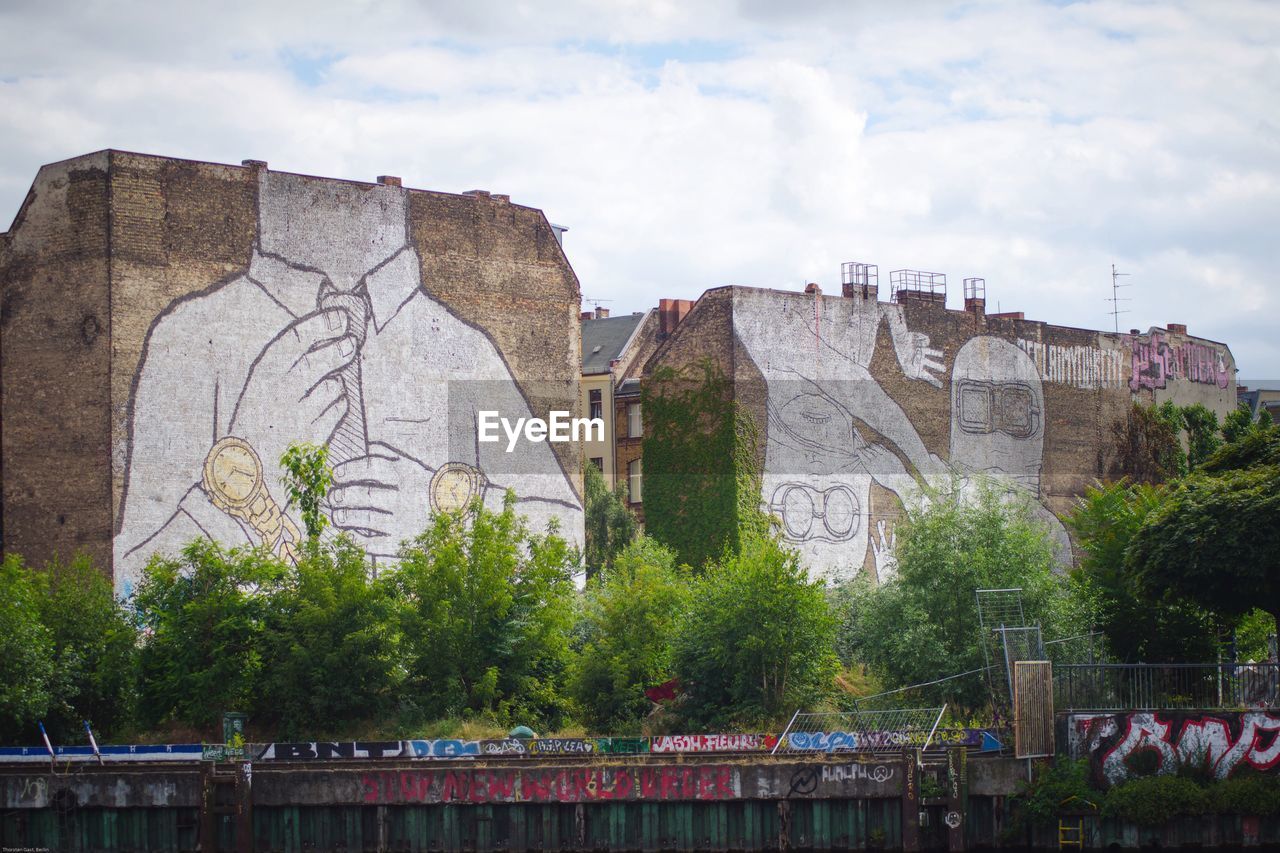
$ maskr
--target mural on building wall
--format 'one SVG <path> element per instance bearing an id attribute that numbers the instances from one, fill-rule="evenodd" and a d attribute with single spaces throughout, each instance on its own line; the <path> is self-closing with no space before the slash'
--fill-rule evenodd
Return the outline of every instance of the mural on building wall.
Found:
<path id="1" fill-rule="evenodd" d="M 1070 539 L 1061 521 L 1042 504 L 1041 475 L 1043 464 L 1045 417 L 1045 394 L 1036 366 L 1025 351 L 1009 341 L 991 336 L 975 336 L 960 347 L 953 364 L 951 382 L 951 422 L 949 463 L 961 478 L 976 474 L 1009 487 L 1011 495 L 1022 494 L 1032 499 L 1033 511 L 1050 529 L 1060 563 L 1070 563 L 1071 553 Z"/>
<path id="2" fill-rule="evenodd" d="M 495 508 L 509 487 L 520 497 L 519 511 L 540 529 L 553 516 L 570 521 L 561 527 L 572 536 L 581 507 L 566 474 L 547 444 L 532 444 L 507 455 L 500 444 L 477 444 L 474 412 L 481 406 L 511 418 L 531 416 L 530 409 L 499 352 L 483 331 L 465 323 L 430 295 L 409 231 L 407 190 L 330 181 L 263 170 L 259 177 L 258 231 L 249 269 L 170 304 L 151 326 L 130 398 L 125 478 L 114 545 L 117 586 L 128 590 L 153 552 L 172 552 L 199 535 L 228 544 L 264 545 L 287 557 L 299 539 L 299 526 L 284 506 L 278 459 L 292 441 L 328 442 L 336 480 L 325 507 L 335 530 L 351 534 L 380 564 L 394 559 L 401 543 L 425 529 L 430 512 L 456 508 L 478 496 Z"/>
<path id="3" fill-rule="evenodd" d="M 892 518 L 872 516 L 869 501 L 873 482 L 903 502 L 923 485 L 942 486 L 955 477 L 970 492 L 980 480 L 1004 485 L 1012 498 L 1029 498 L 1033 513 L 1049 527 L 1059 563 L 1070 564 L 1072 544 L 1063 523 L 1048 507 L 1043 480 L 1049 415 L 1045 390 L 1048 383 L 1086 390 L 1114 390 L 1127 401 L 1130 391 L 1164 387 L 1176 378 L 1218 393 L 1230 384 L 1229 352 L 1220 345 L 1191 341 L 1171 347 L 1160 330 L 1144 336 L 1096 336 L 1097 344 L 1059 343 L 963 333 L 951 352 L 908 326 L 902 306 L 869 299 L 828 297 L 743 288 L 734 290 L 733 325 L 735 336 L 766 380 L 767 426 L 761 505 L 781 522 L 783 536 L 798 549 L 814 574 L 843 579 L 871 564 L 880 580 L 894 573 Z M 914 386 L 927 395 L 945 387 L 950 424 L 944 459 L 930 452 L 900 403 Z M 893 381 L 893 395 L 870 372 L 878 335 L 886 329 L 904 382 Z"/>
<path id="4" fill-rule="evenodd" d="M 900 370 L 910 379 L 942 387 L 943 351 L 931 346 L 928 336 L 908 330 L 900 306 L 858 299 L 827 300 L 817 297 L 804 300 L 771 291 L 735 292 L 734 333 L 766 380 L 768 419 L 762 497 L 767 510 L 782 520 L 783 534 L 815 566 L 837 578 L 852 576 L 862 568 L 870 542 L 878 576 L 887 577 L 893 572 L 892 533 L 882 522 L 870 530 L 870 492 L 873 481 L 905 500 L 918 479 L 943 475 L 947 469 L 941 458 L 929 453 L 906 413 L 869 372 L 881 324 L 887 326 Z"/>

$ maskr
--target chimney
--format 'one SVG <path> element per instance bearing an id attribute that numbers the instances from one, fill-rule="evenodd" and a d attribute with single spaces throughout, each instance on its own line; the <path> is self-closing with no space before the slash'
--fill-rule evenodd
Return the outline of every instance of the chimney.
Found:
<path id="1" fill-rule="evenodd" d="M 580 313 L 580 321 L 585 321 L 593 319 L 595 317 L 591 311 L 584 311 Z"/>
<path id="2" fill-rule="evenodd" d="M 1187 327 L 1185 324 L 1169 323 L 1167 326 L 1168 332 L 1172 334 L 1176 334 L 1184 336 L 1188 335 Z"/>
<path id="3" fill-rule="evenodd" d="M 510 203 L 510 198 L 509 194 L 494 194 L 490 197 L 494 200 L 501 203 Z"/>
<path id="4" fill-rule="evenodd" d="M 1006 312 L 988 315 L 987 316 L 992 319 L 1000 319 L 1023 320 L 1025 319 L 1025 314 L 1021 311 L 1016 312 Z"/>
<path id="5" fill-rule="evenodd" d="M 670 299 L 660 299 L 659 308 L 659 333 L 662 338 L 669 336 L 678 326 L 691 309 L 694 303 L 690 300 Z"/>
<path id="6" fill-rule="evenodd" d="M 811 282 L 806 285 L 804 289 L 804 293 L 810 295 L 815 295 L 820 296 L 822 293 L 821 289 L 819 285 Z"/>
<path id="7" fill-rule="evenodd" d="M 247 159 L 248 160 L 242 160 L 242 166 L 248 168 L 259 170 L 268 170 L 268 165 L 267 161 Z"/>
<path id="8" fill-rule="evenodd" d="M 598 306 L 594 310 L 594 315 L 595 319 L 604 319 L 609 317 L 610 313 L 609 309 Z"/>
<path id="9" fill-rule="evenodd" d="M 964 278 L 964 310 L 975 315 L 985 315 L 985 279 L 978 277 Z"/>
<path id="10" fill-rule="evenodd" d="M 377 177 L 377 183 L 382 185 L 396 187 L 402 187 L 402 180 L 399 176 L 381 175 Z"/>
<path id="11" fill-rule="evenodd" d="M 486 190 L 476 189 L 474 190 L 464 192 L 462 195 L 480 198 L 489 198 L 491 194 Z"/>

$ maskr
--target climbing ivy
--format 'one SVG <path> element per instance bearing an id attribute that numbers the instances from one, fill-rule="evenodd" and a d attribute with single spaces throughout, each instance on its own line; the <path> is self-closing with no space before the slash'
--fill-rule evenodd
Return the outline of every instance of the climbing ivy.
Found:
<path id="1" fill-rule="evenodd" d="M 766 530 L 769 522 L 759 508 L 760 495 L 759 436 L 752 416 L 734 401 L 732 383 L 714 363 L 706 360 L 691 368 L 662 367 L 654 370 L 641 393 L 647 428 L 643 451 L 645 523 L 647 533 L 674 550 L 679 561 L 698 568 L 728 551 L 737 552 L 743 534 L 750 529 Z"/>

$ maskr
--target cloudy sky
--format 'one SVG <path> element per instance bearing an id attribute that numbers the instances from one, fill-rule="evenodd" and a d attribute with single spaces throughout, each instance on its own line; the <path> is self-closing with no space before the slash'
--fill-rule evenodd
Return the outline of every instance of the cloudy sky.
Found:
<path id="1" fill-rule="evenodd" d="M 376 2 L 176 2 L 5 0 L 0 6 L 0 227 L 7 227 L 40 164 L 107 147 L 215 161 L 268 160 L 272 168 L 364 180 L 395 173 L 409 186 L 457 192 L 477 188 L 506 193 L 570 228 L 565 246 L 586 294 L 618 314 L 653 306 L 660 297 L 696 298 L 705 288 L 733 283 L 798 289 L 807 280 L 838 289 L 840 262 L 932 270 L 948 274 L 950 305 L 960 307 L 963 277 L 986 277 L 989 306 L 1061 324 L 1109 329 L 1110 264 L 1129 274 L 1121 329 L 1185 322 L 1193 333 L 1231 344 L 1243 378 L 1280 377 L 1280 4 L 1272 2 L 878 2 L 710 0 Z"/>

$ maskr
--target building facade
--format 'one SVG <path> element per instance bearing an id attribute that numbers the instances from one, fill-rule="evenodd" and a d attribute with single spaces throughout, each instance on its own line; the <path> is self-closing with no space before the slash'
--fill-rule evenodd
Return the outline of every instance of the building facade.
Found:
<path id="1" fill-rule="evenodd" d="M 844 578 L 864 570 L 882 579 L 894 571 L 894 529 L 905 504 L 920 497 L 923 487 L 953 483 L 970 490 L 981 480 L 1026 496 L 1051 531 L 1060 561 L 1071 560 L 1071 542 L 1060 519 L 1086 487 L 1109 472 L 1115 431 L 1124 427 L 1133 401 L 1202 403 L 1222 417 L 1236 405 L 1234 362 L 1226 345 L 1191 336 L 1183 325 L 1114 334 L 1028 321 L 1019 314 L 987 315 L 978 282 L 967 283 L 965 311 L 946 309 L 944 279 L 936 274 L 896 270 L 889 300 L 881 300 L 875 266 L 848 264 L 840 295 L 825 295 L 813 284 L 803 293 L 730 286 L 707 291 L 649 361 L 646 374 L 660 367 L 682 368 L 709 361 L 731 380 L 735 399 L 751 415 L 761 435 L 762 507 L 779 521 L 784 538 L 797 548 L 814 576 Z"/>
<path id="2" fill-rule="evenodd" d="M 337 480 L 326 510 L 335 528 L 353 535 L 379 563 L 393 560 L 401 542 L 422 531 L 432 511 L 457 507 L 476 497 L 496 508 L 509 488 L 536 527 L 555 517 L 572 540 L 582 540 L 580 456 L 572 444 L 523 445 L 516 454 L 480 440 L 476 420 L 485 409 L 513 419 L 576 411 L 579 392 L 579 286 L 554 230 L 541 211 L 480 190 L 460 195 L 406 189 L 392 176 L 365 183 L 281 173 L 256 160 L 232 166 L 105 150 L 43 167 L 0 246 L 0 386 L 3 546 L 34 562 L 84 551 L 112 570 L 118 590 L 128 592 L 153 552 L 170 553 L 200 535 L 231 545 L 265 545 L 288 557 L 299 540 L 299 519 L 284 504 L 279 457 L 293 441 L 328 442 Z"/>

